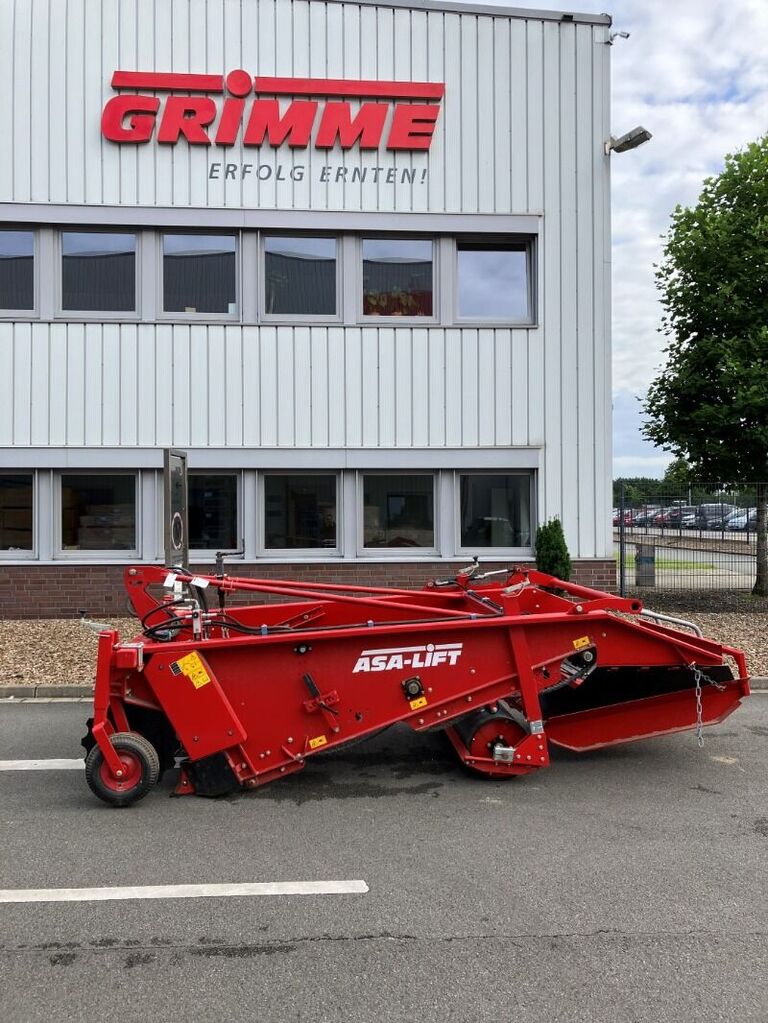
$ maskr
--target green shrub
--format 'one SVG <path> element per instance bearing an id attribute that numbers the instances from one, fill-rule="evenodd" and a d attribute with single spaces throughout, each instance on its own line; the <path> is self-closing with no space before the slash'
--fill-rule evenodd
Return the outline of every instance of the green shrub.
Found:
<path id="1" fill-rule="evenodd" d="M 571 562 L 561 523 L 557 517 L 544 524 L 539 526 L 536 533 L 536 566 L 541 571 L 554 576 L 564 581 L 569 581 L 571 573 Z"/>

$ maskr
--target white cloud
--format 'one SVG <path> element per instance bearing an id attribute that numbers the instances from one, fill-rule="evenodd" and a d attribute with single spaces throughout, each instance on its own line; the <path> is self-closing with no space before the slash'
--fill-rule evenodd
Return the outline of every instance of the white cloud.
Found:
<path id="1" fill-rule="evenodd" d="M 664 340 L 658 332 L 661 312 L 654 283 L 653 264 L 661 258 L 662 238 L 675 205 L 695 203 L 705 178 L 722 170 L 724 154 L 735 151 L 768 131 L 768 70 L 764 42 L 768 37 L 768 1 L 754 0 L 616 0 L 612 12 L 615 29 L 631 32 L 629 40 L 617 39 L 612 50 L 612 126 L 615 135 L 641 123 L 653 133 L 653 140 L 637 150 L 612 156 L 613 254 L 613 331 L 615 391 L 642 395 L 662 364 Z M 636 435 L 631 436 L 617 419 L 615 431 L 615 468 L 625 476 L 629 447 L 639 444 L 646 452 L 647 465 L 663 466 L 670 459 Z M 598 14 L 607 6 L 605 0 L 581 0 L 575 8 Z M 539 0 L 531 5 L 544 9 L 567 10 L 567 5 L 549 0 Z M 638 465 L 639 453 L 631 456 Z"/>

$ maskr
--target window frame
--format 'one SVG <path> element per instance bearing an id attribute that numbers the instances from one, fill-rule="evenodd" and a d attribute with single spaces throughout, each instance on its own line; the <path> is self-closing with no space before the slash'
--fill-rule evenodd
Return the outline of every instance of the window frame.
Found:
<path id="1" fill-rule="evenodd" d="M 60 226 L 55 230 L 54 253 L 55 319 L 66 322 L 139 322 L 142 318 L 142 249 L 144 242 L 144 231 L 141 227 L 127 228 L 120 226 L 103 228 L 70 224 Z M 109 310 L 85 310 L 63 309 L 63 233 L 126 235 L 134 236 L 135 242 L 134 253 L 135 265 L 134 276 L 135 280 L 134 299 L 134 309 L 121 311 Z"/>
<path id="2" fill-rule="evenodd" d="M 358 558 L 375 560 L 400 559 L 404 557 L 432 559 L 441 558 L 440 515 L 440 498 L 439 469 L 407 469 L 398 471 L 390 469 L 358 469 L 355 474 L 355 497 L 357 526 L 356 545 L 356 554 Z M 396 476 L 430 477 L 432 481 L 433 513 L 433 545 L 429 547 L 365 547 L 364 501 L 364 478 L 369 476 L 389 477 Z"/>
<path id="3" fill-rule="evenodd" d="M 168 228 L 158 227 L 153 230 L 156 268 L 156 318 L 158 322 L 185 323 L 241 323 L 243 319 L 243 265 L 242 252 L 243 246 L 242 231 L 234 228 L 228 231 L 207 229 L 177 228 Z M 231 237 L 235 238 L 235 291 L 237 311 L 233 313 L 166 311 L 164 307 L 164 239 L 165 235 L 187 235 L 192 236 Z"/>
<path id="4" fill-rule="evenodd" d="M 12 222 L 6 222 L 0 228 L 0 232 L 31 233 L 33 237 L 33 307 L 29 309 L 12 309 L 0 308 L 0 321 L 11 320 L 20 321 L 39 319 L 40 315 L 40 260 L 41 256 L 40 247 L 40 232 L 36 225 L 24 224 L 16 224 Z"/>
<path id="5" fill-rule="evenodd" d="M 533 556 L 535 531 L 538 520 L 538 512 L 536 503 L 537 487 L 537 473 L 536 469 L 504 468 L 488 468 L 475 470 L 457 469 L 453 471 L 453 480 L 455 523 L 455 552 L 457 557 L 477 556 L 492 560 L 501 557 L 529 558 Z M 462 527 L 461 504 L 461 477 L 487 477 L 489 476 L 517 476 L 528 477 L 529 486 L 531 543 L 527 546 L 512 547 L 464 546 L 461 541 Z"/>
<path id="6" fill-rule="evenodd" d="M 243 495 L 242 470 L 214 469 L 196 469 L 188 469 L 188 489 L 191 478 L 195 476 L 213 476 L 234 477 L 236 486 L 235 501 L 235 518 L 236 550 L 241 550 L 241 544 L 243 540 Z M 191 546 L 191 537 L 190 535 L 189 557 L 191 561 L 214 559 L 217 552 L 217 548 L 197 548 Z M 240 555 L 241 560 L 244 555 Z"/>
<path id="7" fill-rule="evenodd" d="M 142 560 L 142 520 L 143 516 L 142 487 L 142 473 L 137 470 L 111 469 L 91 469 L 67 467 L 54 472 L 53 529 L 53 559 L 59 561 L 99 561 L 103 563 L 124 562 Z M 63 478 L 67 475 L 88 475 L 94 477 L 109 477 L 120 476 L 133 477 L 135 484 L 135 547 L 130 550 L 63 550 Z"/>
<path id="8" fill-rule="evenodd" d="M 275 229 L 259 229 L 258 234 L 258 287 L 257 310 L 258 322 L 266 324 L 289 325 L 293 324 L 328 325 L 338 325 L 344 323 L 344 304 L 343 285 L 344 275 L 342 271 L 345 232 L 281 230 Z M 290 238 L 294 237 L 311 239 L 322 238 L 332 238 L 335 244 L 336 314 L 300 314 L 266 313 L 266 239 L 275 237 Z"/>
<path id="9" fill-rule="evenodd" d="M 354 325 L 371 327 L 380 326 L 434 326 L 440 324 L 441 297 L 440 292 L 440 242 L 442 235 L 433 233 L 368 231 L 358 233 L 355 237 L 356 248 L 355 305 L 357 319 Z M 399 316 L 364 314 L 364 240 L 413 241 L 430 241 L 432 249 L 432 316 Z"/>
<path id="10" fill-rule="evenodd" d="M 458 327 L 512 327 L 529 328 L 537 325 L 536 294 L 535 278 L 536 256 L 535 250 L 536 236 L 530 236 L 495 234 L 456 234 L 451 238 L 453 248 L 451 289 L 452 295 L 452 323 Z M 459 306 L 459 247 L 461 243 L 483 246 L 493 249 L 493 245 L 520 245 L 525 252 L 528 317 L 519 319 L 491 316 L 487 317 L 469 316 L 461 316 Z"/>
<path id="11" fill-rule="evenodd" d="M 0 561 L 7 561 L 36 560 L 39 556 L 38 530 L 39 514 L 38 503 L 39 499 L 38 476 L 37 471 L 21 469 L 3 468 L 0 472 L 0 477 L 7 476 L 31 476 L 32 486 L 32 546 L 30 550 L 5 550 L 0 547 Z"/>
<path id="12" fill-rule="evenodd" d="M 278 559 L 282 561 L 296 559 L 306 560 L 341 559 L 343 555 L 343 469 L 316 470 L 308 467 L 291 469 L 260 469 L 257 475 L 257 539 L 256 558 L 261 559 Z M 266 477 L 271 476 L 297 477 L 301 475 L 332 477 L 335 481 L 336 521 L 336 542 L 334 547 L 292 548 L 272 548 L 266 546 Z"/>

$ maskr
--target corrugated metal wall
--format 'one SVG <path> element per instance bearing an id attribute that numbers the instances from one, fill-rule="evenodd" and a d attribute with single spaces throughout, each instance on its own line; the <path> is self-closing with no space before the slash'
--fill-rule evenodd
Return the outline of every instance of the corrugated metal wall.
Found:
<path id="1" fill-rule="evenodd" d="M 6 0 L 0 7 L 0 92 L 6 99 L 9 125 L 0 156 L 0 201 L 153 206 L 241 207 L 484 213 L 539 212 L 557 198 L 546 191 L 544 165 L 557 166 L 559 143 L 575 148 L 566 162 L 575 173 L 577 135 L 586 147 L 578 162 L 590 181 L 593 176 L 594 115 L 601 118 L 601 68 L 606 59 L 605 26 L 601 26 L 294 0 Z M 440 126 L 429 154 L 379 153 L 375 162 L 382 167 L 428 167 L 427 185 L 319 182 L 318 169 L 328 163 L 365 167 L 373 160 L 356 148 L 346 153 L 264 148 L 263 152 L 237 145 L 227 150 L 226 159 L 307 166 L 303 182 L 210 180 L 207 170 L 212 155 L 206 146 L 118 146 L 100 137 L 101 107 L 114 94 L 108 82 L 116 68 L 220 74 L 239 67 L 263 75 L 444 81 L 446 89 Z"/>
<path id="2" fill-rule="evenodd" d="M 0 445 L 246 445 L 366 446 L 541 445 L 540 514 L 562 516 L 571 548 L 580 557 L 610 553 L 609 163 L 601 148 L 609 132 L 607 26 L 299 0 L 7 0 L 0 6 L 0 90 L 6 98 L 8 143 L 0 148 L 0 202 L 151 206 L 337 210 L 342 230 L 344 212 L 379 211 L 450 213 L 542 214 L 537 287 L 538 326 L 527 330 L 409 329 L 0 323 Z M 242 67 L 263 75 L 443 80 L 447 91 L 430 154 L 362 154 L 358 151 L 227 150 L 226 160 L 307 165 L 303 182 L 212 181 L 207 172 L 214 148 L 186 146 L 116 146 L 102 139 L 98 127 L 115 68 L 219 73 Z M 334 164 L 427 168 L 426 184 L 321 183 L 319 166 Z"/>
<path id="3" fill-rule="evenodd" d="M 528 401 L 530 344 L 539 345 L 526 330 L 501 330 L 269 327 L 96 324 L 16 325 L 5 374 L 0 374 L 0 446 L 110 446 L 385 447 L 530 446 L 544 443 L 542 400 Z"/>

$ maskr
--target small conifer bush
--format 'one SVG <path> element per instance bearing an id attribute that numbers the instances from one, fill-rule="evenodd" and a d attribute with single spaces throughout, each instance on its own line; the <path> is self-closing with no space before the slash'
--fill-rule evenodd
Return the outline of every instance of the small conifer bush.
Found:
<path id="1" fill-rule="evenodd" d="M 539 526 L 536 533 L 536 565 L 538 570 L 554 576 L 564 581 L 569 581 L 571 573 L 571 561 L 560 520 L 554 517 L 548 522 Z"/>

